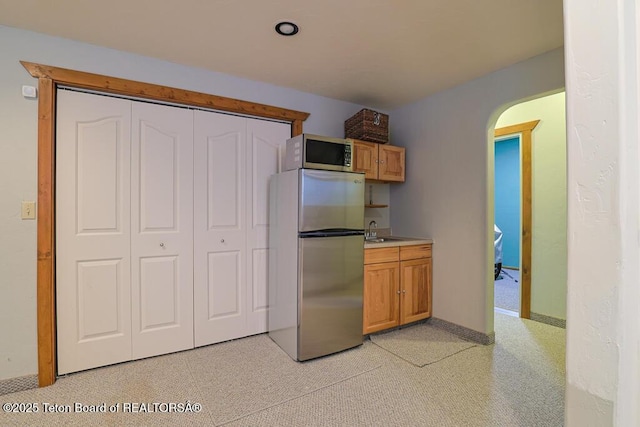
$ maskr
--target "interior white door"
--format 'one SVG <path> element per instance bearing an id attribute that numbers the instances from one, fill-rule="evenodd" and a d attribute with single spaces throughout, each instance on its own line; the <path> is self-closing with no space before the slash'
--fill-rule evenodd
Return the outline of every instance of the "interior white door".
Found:
<path id="1" fill-rule="evenodd" d="M 132 178 L 132 223 L 131 246 L 132 272 L 132 311 L 133 359 L 193 348 L 194 344 L 193 337 L 193 111 L 185 109 L 139 102 L 132 102 L 132 146 L 131 150 Z"/>
<path id="2" fill-rule="evenodd" d="M 130 147 L 131 103 L 125 100 L 69 91 L 57 91 L 56 165 L 56 300 L 58 373 L 62 374 L 125 361 L 131 359 L 130 242 L 130 170 L 129 155 Z"/>
<path id="3" fill-rule="evenodd" d="M 246 336 L 245 291 L 246 257 L 245 253 L 246 225 L 244 212 L 246 208 L 245 196 L 246 192 L 245 166 L 246 150 L 246 118 L 201 111 L 196 111 L 194 121 L 195 125 L 194 152 L 195 199 L 194 232 L 194 295 L 195 345 L 200 346 Z"/>
<path id="4" fill-rule="evenodd" d="M 287 139 L 291 137 L 291 128 L 290 124 L 254 119 L 248 119 L 247 124 L 247 138 L 249 150 L 247 158 L 247 201 L 246 220 L 248 225 L 246 249 L 247 257 L 247 288 L 245 304 L 247 308 L 247 328 L 245 336 L 267 332 L 268 308 L 267 282 L 268 278 L 268 250 L 269 180 L 272 174 L 278 173 L 281 168 L 280 150 L 284 148 Z"/>

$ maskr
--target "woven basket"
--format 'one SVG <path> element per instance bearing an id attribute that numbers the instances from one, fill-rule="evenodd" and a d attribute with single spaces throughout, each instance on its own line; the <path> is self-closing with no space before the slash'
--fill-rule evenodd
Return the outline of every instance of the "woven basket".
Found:
<path id="1" fill-rule="evenodd" d="M 345 138 L 351 138 L 371 142 L 384 144 L 388 142 L 389 138 L 388 133 L 388 124 L 389 120 L 388 115 L 367 109 L 363 109 L 345 121 Z"/>

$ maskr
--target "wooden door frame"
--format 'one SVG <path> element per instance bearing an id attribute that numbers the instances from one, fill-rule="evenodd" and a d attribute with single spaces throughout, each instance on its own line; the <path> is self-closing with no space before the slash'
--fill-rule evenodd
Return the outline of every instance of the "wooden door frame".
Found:
<path id="1" fill-rule="evenodd" d="M 301 134 L 303 130 L 303 122 L 308 118 L 309 113 L 292 110 L 230 98 L 152 84 L 61 68 L 24 61 L 20 61 L 24 68 L 34 77 L 38 78 L 38 172 L 37 247 L 37 320 L 38 376 L 40 387 L 51 385 L 56 381 L 56 318 L 55 295 L 55 149 L 56 89 L 60 85 L 126 96 L 229 112 L 263 118 L 273 119 L 291 123 L 292 137 Z"/>
<path id="2" fill-rule="evenodd" d="M 521 185 L 521 206 L 522 226 L 521 235 L 521 270 L 520 281 L 521 285 L 520 300 L 520 317 L 530 319 L 531 314 L 531 276 L 532 254 L 532 131 L 541 120 L 532 121 L 496 129 L 494 135 L 495 138 L 511 135 L 516 135 L 520 136 L 520 147 L 522 162 Z"/>

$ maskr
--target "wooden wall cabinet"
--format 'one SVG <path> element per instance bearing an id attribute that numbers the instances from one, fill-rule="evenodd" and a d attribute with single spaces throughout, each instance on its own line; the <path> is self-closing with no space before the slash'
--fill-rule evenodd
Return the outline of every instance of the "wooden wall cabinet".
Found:
<path id="1" fill-rule="evenodd" d="M 353 139 L 354 145 L 353 158 L 354 172 L 365 172 L 365 179 L 388 182 L 405 182 L 405 148 L 386 144 L 380 144 L 357 140 Z"/>
<path id="2" fill-rule="evenodd" d="M 363 312 L 363 334 L 368 334 L 431 317 L 432 309 L 432 267 L 431 244 L 365 249 Z"/>

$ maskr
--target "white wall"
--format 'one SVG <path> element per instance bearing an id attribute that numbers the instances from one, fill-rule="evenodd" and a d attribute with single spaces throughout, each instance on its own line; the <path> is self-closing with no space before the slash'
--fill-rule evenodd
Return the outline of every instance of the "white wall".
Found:
<path id="1" fill-rule="evenodd" d="M 493 182 L 493 126 L 498 117 L 508 106 L 564 87 L 563 49 L 558 49 L 522 62 L 391 112 L 391 123 L 395 144 L 407 146 L 407 183 L 391 187 L 391 202 L 394 208 L 391 215 L 391 226 L 396 234 L 427 236 L 434 239 L 433 254 L 433 316 L 484 333 L 493 333 L 493 202 L 493 185 L 487 185 Z"/>
<path id="2" fill-rule="evenodd" d="M 566 320 L 567 266 L 567 213 L 565 92 L 552 95 L 518 104 L 509 108 L 499 117 L 495 127 L 499 128 L 536 120 L 541 120 L 532 133 L 532 257 L 531 312 Z"/>
<path id="3" fill-rule="evenodd" d="M 21 221 L 20 216 L 21 200 L 35 201 L 37 197 L 36 176 L 37 167 L 36 124 L 37 101 L 25 100 L 21 94 L 21 85 L 34 84 L 34 80 L 24 72 L 10 53 L 13 41 L 0 26 L 0 75 L 0 150 L 0 379 L 37 373 L 36 320 L 36 225 L 35 220 Z"/>
<path id="4" fill-rule="evenodd" d="M 640 426 L 640 255 L 638 244 L 640 211 L 638 207 L 640 187 L 639 177 L 638 84 L 639 35 L 638 24 L 640 13 L 634 0 L 601 1 L 597 0 L 565 0 L 564 7 L 567 78 L 568 180 L 568 277 L 566 426 Z"/>
<path id="5" fill-rule="evenodd" d="M 36 310 L 36 222 L 20 220 L 20 201 L 37 199 L 36 151 L 37 135 L 37 102 L 21 97 L 21 85 L 37 85 L 37 81 L 30 76 L 18 61 L 23 60 L 169 86 L 252 101 L 312 113 L 304 125 L 305 132 L 342 137 L 344 121 L 364 107 L 297 91 L 130 54 L 11 28 L 0 26 L 0 130 L 0 237 L 1 241 L 0 250 L 0 380 L 37 373 Z"/>

